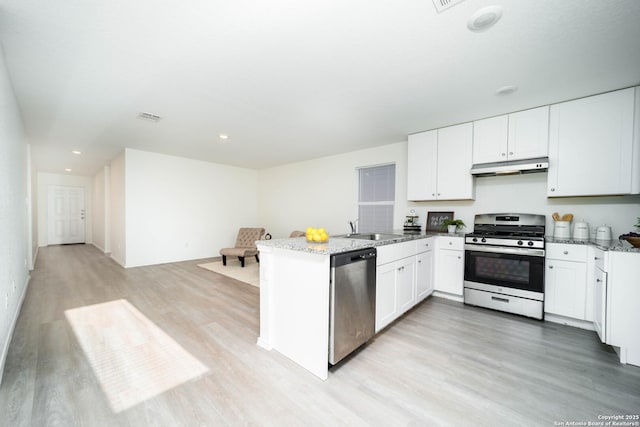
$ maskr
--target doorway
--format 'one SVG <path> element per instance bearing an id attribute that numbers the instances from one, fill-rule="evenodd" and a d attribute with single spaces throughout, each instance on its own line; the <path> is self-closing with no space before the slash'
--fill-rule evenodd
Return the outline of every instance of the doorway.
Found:
<path id="1" fill-rule="evenodd" d="M 48 244 L 66 244 L 85 243 L 85 189 L 81 187 L 49 185 L 48 190 Z"/>

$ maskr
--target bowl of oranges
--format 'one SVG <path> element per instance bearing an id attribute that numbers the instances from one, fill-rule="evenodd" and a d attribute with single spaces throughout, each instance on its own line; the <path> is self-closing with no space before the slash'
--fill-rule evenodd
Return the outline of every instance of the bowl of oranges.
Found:
<path id="1" fill-rule="evenodd" d="M 329 236 L 324 228 L 318 228 L 308 227 L 305 234 L 308 242 L 313 243 L 323 243 L 328 241 Z"/>

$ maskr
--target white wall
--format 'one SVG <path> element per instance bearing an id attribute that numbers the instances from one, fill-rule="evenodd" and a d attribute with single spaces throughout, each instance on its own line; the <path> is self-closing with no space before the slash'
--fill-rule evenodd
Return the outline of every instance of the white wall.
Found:
<path id="1" fill-rule="evenodd" d="M 406 184 L 407 142 L 402 142 L 381 147 L 291 164 L 259 171 L 259 193 L 258 214 L 262 224 L 276 237 L 285 237 L 293 229 L 304 230 L 307 226 L 324 227 L 332 234 L 343 234 L 348 231 L 347 221 L 356 216 L 356 167 L 396 161 L 396 208 L 394 218 L 395 228 L 401 229 L 405 217 L 413 208 L 424 226 L 428 211 L 454 211 L 455 217 L 463 219 L 469 228 L 465 231 L 472 231 L 474 214 L 500 212 L 534 213 L 547 215 L 547 234 L 553 234 L 552 212 L 573 213 L 577 219 L 584 219 L 594 226 L 605 223 L 611 225 L 614 236 L 630 231 L 640 215 L 640 196 L 561 198 L 550 199 L 546 197 L 546 173 L 495 177 L 476 178 L 476 201 L 434 202 L 407 202 L 406 197 Z"/>
<path id="2" fill-rule="evenodd" d="M 48 187 L 52 185 L 66 186 L 83 187 L 85 191 L 85 241 L 92 244 L 92 199 L 93 183 L 91 177 L 50 173 L 38 172 L 37 177 L 37 184 L 38 188 L 37 192 L 38 218 L 38 242 L 41 247 L 48 245 Z"/>
<path id="3" fill-rule="evenodd" d="M 343 234 L 349 231 L 348 222 L 357 218 L 357 167 L 396 162 L 396 200 L 405 201 L 396 204 L 394 215 L 395 228 L 402 228 L 406 206 L 406 143 L 398 143 L 379 147 L 261 170 L 259 172 L 258 216 L 262 225 L 276 238 L 287 237 L 292 230 L 304 230 L 308 227 L 323 227 L 331 234 Z"/>
<path id="4" fill-rule="evenodd" d="M 262 226 L 263 222 L 257 220 L 256 212 L 257 188 L 257 172 L 253 170 L 130 149 L 125 149 L 126 267 L 138 266 L 219 256 L 219 249 L 233 245 L 239 228 L 245 226 Z"/>
<path id="5" fill-rule="evenodd" d="M 123 152 L 110 161 L 109 187 L 110 189 L 108 197 L 110 206 L 109 213 L 109 228 L 106 233 L 108 244 L 111 249 L 111 258 L 122 266 L 126 266 L 126 251 L 125 228 L 126 221 L 125 214 L 125 153 Z"/>
<path id="6" fill-rule="evenodd" d="M 0 382 L 9 345 L 27 286 L 29 277 L 28 268 L 28 249 L 29 241 L 27 208 L 28 204 L 27 177 L 28 171 L 27 147 L 22 121 L 5 65 L 3 52 L 0 47 Z"/>
<path id="7" fill-rule="evenodd" d="M 92 241 L 93 245 L 100 249 L 103 253 L 107 253 L 106 245 L 108 233 L 107 234 L 106 228 L 108 213 L 106 210 L 106 203 L 108 196 L 107 190 L 108 176 L 108 167 L 105 167 L 96 174 L 93 179 L 92 212 L 93 212 L 92 225 Z"/>

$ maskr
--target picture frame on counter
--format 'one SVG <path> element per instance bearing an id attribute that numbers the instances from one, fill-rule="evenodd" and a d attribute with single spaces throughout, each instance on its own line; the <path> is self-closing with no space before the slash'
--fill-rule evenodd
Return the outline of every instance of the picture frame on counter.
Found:
<path id="1" fill-rule="evenodd" d="M 454 211 L 443 211 L 433 212 L 429 211 L 427 214 L 427 219 L 425 229 L 425 231 L 442 232 L 446 227 L 443 225 L 445 220 L 452 220 L 454 216 Z"/>

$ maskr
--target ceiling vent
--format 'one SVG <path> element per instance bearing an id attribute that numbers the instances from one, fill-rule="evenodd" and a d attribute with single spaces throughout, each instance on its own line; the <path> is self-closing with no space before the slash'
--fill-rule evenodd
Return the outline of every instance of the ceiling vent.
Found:
<path id="1" fill-rule="evenodd" d="M 144 120 L 154 122 L 158 122 L 161 118 L 160 116 L 153 114 L 145 112 L 140 112 L 137 117 L 142 120 Z"/>
<path id="2" fill-rule="evenodd" d="M 439 13 L 465 0 L 433 0 L 434 5 L 436 9 Z"/>

